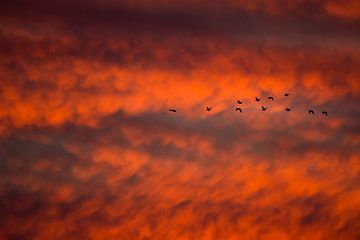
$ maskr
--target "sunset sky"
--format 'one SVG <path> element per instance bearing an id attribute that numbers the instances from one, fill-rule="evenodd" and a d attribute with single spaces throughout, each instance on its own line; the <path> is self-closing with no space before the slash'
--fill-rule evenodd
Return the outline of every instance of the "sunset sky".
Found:
<path id="1" fill-rule="evenodd" d="M 17 240 L 223 240 L 356 240 L 360 239 L 360 0 L 252 0 L 130 0 L 11 0 L 0 2 L 0 239 Z M 177 109 L 177 113 L 169 112 L 169 107 Z M 314 110 L 315 116 L 307 114 L 310 109 Z M 241 106 L 243 114 L 234 110 Z M 274 101 L 267 100 L 267 96 L 274 96 Z M 328 117 L 322 115 L 321 111 L 327 111 Z"/>

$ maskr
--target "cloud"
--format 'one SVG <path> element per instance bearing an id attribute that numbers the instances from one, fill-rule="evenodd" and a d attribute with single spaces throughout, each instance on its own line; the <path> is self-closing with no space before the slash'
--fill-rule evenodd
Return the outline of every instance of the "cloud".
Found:
<path id="1" fill-rule="evenodd" d="M 18 1 L 10 3 L 1 3 L 0 48 L 2 55 L 0 65 L 0 238 L 11 239 L 237 239 L 356 239 L 360 236 L 358 223 L 360 214 L 359 197 L 359 113 L 359 51 L 356 13 L 331 1 L 296 1 L 284 4 L 280 1 L 246 3 L 242 2 L 156 1 L 156 7 L 144 1 L 116 2 L 55 2 L 51 5 L 42 1 Z M 233 111 L 241 98 L 243 114 Z M 307 113 L 308 109 L 315 109 L 315 117 Z M 177 108 L 177 113 L 169 113 L 167 108 Z M 266 112 L 260 111 L 261 105 L 269 106 Z M 213 106 L 211 113 L 204 110 L 206 106 Z M 254 101 L 255 95 L 261 98 L 260 104 Z M 268 95 L 276 98 L 272 103 L 267 99 Z M 322 116 L 321 111 L 328 111 L 329 117 Z M 290 92 L 290 97 L 283 97 L 284 92 Z M 292 107 L 290 112 L 283 111 L 287 107 Z"/>
<path id="2" fill-rule="evenodd" d="M 352 0 L 354 1 L 346 1 L 348 2 L 342 1 L 327 1 L 324 5 L 326 12 L 330 15 L 349 20 L 357 19 L 358 20 L 360 16 L 360 12 L 359 7 L 360 9 L 360 3 L 357 1 Z"/>
<path id="3" fill-rule="evenodd" d="M 76 121 L 94 124 L 97 119 L 122 109 L 128 112 L 136 113 L 152 109 L 165 108 L 173 104 L 185 109 L 186 115 L 202 102 L 211 100 L 213 104 L 220 104 L 219 111 L 230 105 L 230 101 L 239 97 L 250 98 L 258 94 L 274 94 L 279 97 L 283 91 L 291 90 L 295 95 L 307 100 L 311 100 L 317 105 L 336 97 L 356 94 L 359 90 L 358 78 L 359 72 L 356 67 L 359 63 L 358 55 L 336 50 L 293 47 L 278 46 L 271 44 L 263 46 L 256 45 L 243 46 L 226 41 L 217 41 L 206 39 L 204 43 L 192 38 L 181 40 L 169 39 L 159 44 L 151 38 L 143 39 L 135 51 L 131 46 L 133 39 L 116 41 L 112 40 L 102 43 L 105 39 L 95 40 L 81 47 L 79 38 L 69 35 L 73 40 L 68 43 L 51 43 L 52 39 L 46 39 L 40 42 L 8 33 L 3 33 L 4 42 L 9 41 L 5 46 L 10 50 L 3 60 L 2 74 L 2 100 L 5 104 L 2 111 L 13 125 L 22 126 L 35 123 L 57 125 L 62 124 L 67 121 Z M 19 39 L 10 43 L 11 38 Z M 114 57 L 108 56 L 109 51 Z M 118 62 L 118 58 L 124 59 Z"/>
<path id="4" fill-rule="evenodd" d="M 6 206 L 10 205 L 3 220 L 7 236 L 32 232 L 35 240 L 54 234 L 60 238 L 83 236 L 89 238 L 113 237 L 156 238 L 197 237 L 213 236 L 236 237 L 240 233 L 235 229 L 242 229 L 242 235 L 250 239 L 254 236 L 267 238 L 276 236 L 291 237 L 299 236 L 308 237 L 315 231 L 318 237 L 336 238 L 340 236 L 356 237 L 356 220 L 358 205 L 351 201 L 344 206 L 346 197 L 356 198 L 358 194 L 352 186 L 357 184 L 357 177 L 359 168 L 356 144 L 352 147 L 346 145 L 347 131 L 327 129 L 328 137 L 310 142 L 304 138 L 301 127 L 295 127 L 299 136 L 280 133 L 275 129 L 243 132 L 243 129 L 251 129 L 251 123 L 233 124 L 224 130 L 224 125 L 217 125 L 218 120 L 202 119 L 201 123 L 180 118 L 181 124 L 158 113 L 132 117 L 119 113 L 107 118 L 99 127 L 87 127 L 72 125 L 57 127 L 20 130 L 14 136 L 1 140 L 6 150 L 2 155 L 2 159 L 7 159 L 1 169 L 7 175 L 6 190 L 3 194 Z M 19 198 L 30 204 L 26 227 L 12 231 L 8 221 L 24 221 L 25 212 L 10 199 L 10 189 L 17 189 Z M 40 229 L 40 221 L 49 229 L 58 222 L 63 227 L 51 233 Z M 80 229 L 63 231 L 77 221 L 82 222 Z M 229 131 L 239 138 L 227 142 L 230 146 L 224 147 Z M 278 223 L 288 228 L 279 230 Z M 47 223 L 43 223 L 44 213 L 47 218 Z M 173 228 L 164 228 L 169 222 Z M 28 191 L 31 197 L 23 193 Z"/>

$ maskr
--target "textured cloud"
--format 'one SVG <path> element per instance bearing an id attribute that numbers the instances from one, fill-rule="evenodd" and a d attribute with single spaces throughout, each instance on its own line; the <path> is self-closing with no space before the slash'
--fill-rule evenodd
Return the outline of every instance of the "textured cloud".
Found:
<path id="1" fill-rule="evenodd" d="M 55 1 L 51 4 L 41 1 L 15 1 L 1 4 L 0 49 L 0 238 L 7 239 L 358 239 L 360 235 L 360 154 L 359 121 L 360 65 L 358 0 L 342 4 L 337 1 L 270 1 L 226 1 L 162 1 L 86 2 Z M 234 111 L 237 98 L 242 100 L 243 115 Z M 315 109 L 315 117 L 307 114 L 308 109 Z M 176 114 L 167 112 L 170 107 L 179 110 Z M 212 112 L 205 112 L 205 106 L 213 106 Z M 261 105 L 268 106 L 267 112 L 260 111 Z M 261 98 L 260 104 L 254 101 L 255 95 Z M 328 111 L 328 118 L 321 115 L 321 111 Z M 290 97 L 283 97 L 284 92 L 290 92 Z M 267 100 L 267 96 L 274 96 L 274 101 Z M 293 110 L 285 113 L 286 106 Z"/>

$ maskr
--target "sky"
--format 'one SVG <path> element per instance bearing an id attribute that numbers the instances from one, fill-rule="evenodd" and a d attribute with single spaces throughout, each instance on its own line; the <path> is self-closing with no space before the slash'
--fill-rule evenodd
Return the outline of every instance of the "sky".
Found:
<path id="1" fill-rule="evenodd" d="M 275 0 L 271 1 L 169 0 L 103 0 L 75 1 L 15 0 L 0 2 L 0 239 L 19 240 L 137 239 L 142 240 L 163 239 L 200 240 L 335 239 L 357 240 L 360 236 L 360 0 Z M 169 112 L 168 108 L 175 108 L 177 113 Z M 314 116 L 307 113 L 310 109 L 315 111 Z M 321 111 L 327 111 L 328 117 L 322 115 Z M 243 113 L 234 110 L 241 106 Z"/>

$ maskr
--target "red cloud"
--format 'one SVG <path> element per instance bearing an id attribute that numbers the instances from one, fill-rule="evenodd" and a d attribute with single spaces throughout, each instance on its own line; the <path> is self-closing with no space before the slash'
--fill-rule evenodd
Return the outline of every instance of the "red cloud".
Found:
<path id="1" fill-rule="evenodd" d="M 55 3 L 56 8 L 40 1 L 26 3 L 37 7 L 34 14 L 7 3 L 2 10 L 0 76 L 0 238 L 7 239 L 358 239 L 360 209 L 359 174 L 360 168 L 358 127 L 360 84 L 358 35 L 354 32 L 357 16 L 346 7 L 327 1 L 297 1 L 280 5 L 278 1 L 249 3 L 237 2 L 221 3 L 158 1 L 156 8 L 142 1 L 123 4 L 93 2 L 86 4 Z M 315 110 L 315 117 L 308 114 L 309 108 Z M 177 108 L 177 113 L 168 112 L 168 108 Z M 328 111 L 329 117 L 322 116 L 320 111 Z M 265 112 L 260 111 L 262 104 L 268 107 Z M 234 112 L 239 105 L 244 113 Z M 205 111 L 206 106 L 212 106 L 211 112 Z M 267 96 L 273 96 L 275 101 L 268 101 Z M 179 5 L 190 11 L 181 11 Z M 247 22 L 239 21 L 245 15 Z M 261 102 L 253 101 L 257 95 Z M 290 106 L 291 112 L 283 111 Z"/>

